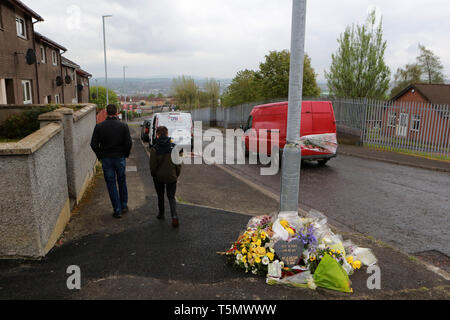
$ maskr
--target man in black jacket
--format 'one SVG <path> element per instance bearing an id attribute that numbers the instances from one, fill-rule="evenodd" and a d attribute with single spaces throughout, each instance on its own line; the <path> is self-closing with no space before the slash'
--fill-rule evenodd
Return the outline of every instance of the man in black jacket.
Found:
<path id="1" fill-rule="evenodd" d="M 129 157 L 132 145 L 132 142 L 128 125 L 119 121 L 117 117 L 117 107 L 111 104 L 107 106 L 107 112 L 108 116 L 106 120 L 101 123 L 97 124 L 94 130 L 91 142 L 91 147 L 101 162 L 109 194 L 114 210 L 113 216 L 116 218 L 121 218 L 123 213 L 128 212 L 128 197 L 126 181 L 126 158 Z M 119 186 L 119 193 L 117 190 L 117 182 Z"/>

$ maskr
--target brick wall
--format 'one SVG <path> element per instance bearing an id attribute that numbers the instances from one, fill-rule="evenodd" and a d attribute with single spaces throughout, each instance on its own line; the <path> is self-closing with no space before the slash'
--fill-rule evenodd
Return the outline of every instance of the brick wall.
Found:
<path id="1" fill-rule="evenodd" d="M 64 79 L 62 76 L 61 63 L 61 57 L 59 49 L 54 48 L 38 40 L 37 39 L 36 44 L 37 67 L 39 80 L 39 91 L 40 103 L 56 103 L 55 95 L 59 95 L 60 103 L 63 103 L 63 86 L 56 86 L 56 80 L 57 76 L 61 76 Z M 52 51 L 55 51 L 57 56 L 57 66 L 53 65 L 52 60 Z M 41 46 L 44 48 L 46 61 L 42 63 L 42 57 L 40 48 Z M 51 100 L 45 100 L 46 96 L 50 96 Z M 71 101 L 67 102 L 70 103 Z"/>
<path id="2" fill-rule="evenodd" d="M 36 69 L 36 65 L 28 65 L 25 58 L 27 50 L 34 48 L 33 41 L 34 32 L 31 17 L 9 3 L 9 2 L 3 1 L 0 3 L 2 14 L 3 28 L 0 28 L 0 79 L 12 79 L 12 86 L 14 101 L 9 100 L 8 103 L 15 103 L 19 104 L 23 103 L 22 80 L 30 80 L 32 85 L 32 97 L 33 103 L 37 103 Z M 16 16 L 24 18 L 26 26 L 26 39 L 19 37 L 16 31 Z"/>
<path id="3" fill-rule="evenodd" d="M 403 102 L 424 102 L 424 103 L 428 102 L 420 93 L 415 90 L 416 89 L 411 88 L 411 89 L 396 100 L 396 101 Z"/>

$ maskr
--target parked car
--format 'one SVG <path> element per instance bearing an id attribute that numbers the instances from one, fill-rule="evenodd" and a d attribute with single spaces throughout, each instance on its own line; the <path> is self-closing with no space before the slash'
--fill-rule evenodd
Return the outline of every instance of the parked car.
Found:
<path id="1" fill-rule="evenodd" d="M 144 142 L 148 142 L 149 140 L 149 135 L 152 119 L 145 119 L 141 125 L 141 140 Z"/>
<path id="2" fill-rule="evenodd" d="M 149 136 L 149 144 L 151 148 L 156 138 L 156 128 L 160 126 L 164 126 L 168 128 L 168 135 L 172 138 L 174 143 L 189 150 L 192 150 L 193 142 L 193 125 L 192 118 L 190 113 L 178 112 L 168 112 L 164 113 L 156 113 L 153 117 L 150 129 Z"/>
<path id="3" fill-rule="evenodd" d="M 336 123 L 332 103 L 328 101 L 303 101 L 301 115 L 301 127 L 300 134 L 302 143 L 301 146 L 301 152 L 302 160 L 317 160 L 320 165 L 325 165 L 331 158 L 336 157 L 337 142 L 336 137 Z M 277 160 L 281 159 L 281 153 L 286 143 L 287 118 L 288 108 L 288 102 L 283 102 L 264 105 L 255 106 L 250 114 L 246 126 L 240 126 L 246 133 L 243 138 L 243 146 L 246 152 L 258 153 L 259 148 L 262 143 L 266 143 L 266 149 L 269 156 L 275 149 L 279 152 Z M 279 130 L 279 141 L 274 141 L 272 149 L 271 144 L 272 136 L 269 130 Z M 259 129 L 264 129 L 268 130 L 267 139 L 263 139 L 259 134 Z M 255 129 L 248 132 L 249 129 Z"/>

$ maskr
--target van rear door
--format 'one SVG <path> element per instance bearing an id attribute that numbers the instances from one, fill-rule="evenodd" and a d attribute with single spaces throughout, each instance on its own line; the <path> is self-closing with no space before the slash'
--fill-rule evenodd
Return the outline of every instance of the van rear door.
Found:
<path id="1" fill-rule="evenodd" d="M 333 111 L 331 102 L 323 101 L 319 101 L 315 102 L 312 102 L 312 134 L 336 133 L 336 125 Z"/>

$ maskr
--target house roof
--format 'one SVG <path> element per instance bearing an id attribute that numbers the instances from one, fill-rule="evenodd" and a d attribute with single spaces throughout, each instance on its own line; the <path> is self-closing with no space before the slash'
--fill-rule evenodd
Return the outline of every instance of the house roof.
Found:
<path id="1" fill-rule="evenodd" d="M 397 100 L 407 92 L 412 89 L 414 89 L 420 93 L 429 103 L 436 104 L 446 104 L 450 105 L 450 84 L 411 84 L 404 89 L 391 99 L 393 101 Z"/>
<path id="2" fill-rule="evenodd" d="M 33 18 L 34 18 L 39 21 L 44 21 L 44 19 L 38 14 L 27 6 L 21 1 L 17 0 L 9 0 L 10 3 L 19 8 L 23 11 L 28 14 Z"/>
<path id="3" fill-rule="evenodd" d="M 77 71 L 76 71 L 78 75 L 85 77 L 88 77 L 89 78 L 93 76 L 89 73 L 81 69 L 77 69 Z"/>
<path id="4" fill-rule="evenodd" d="M 65 57 L 62 57 L 61 61 L 62 65 L 76 69 L 79 69 L 80 67 L 79 65 L 74 62 L 70 60 Z"/>
<path id="5" fill-rule="evenodd" d="M 49 45 L 53 47 L 61 50 L 65 52 L 68 50 L 64 47 L 60 45 L 54 41 L 48 38 L 37 32 L 35 32 L 35 34 L 36 40 L 40 41 Z"/>

